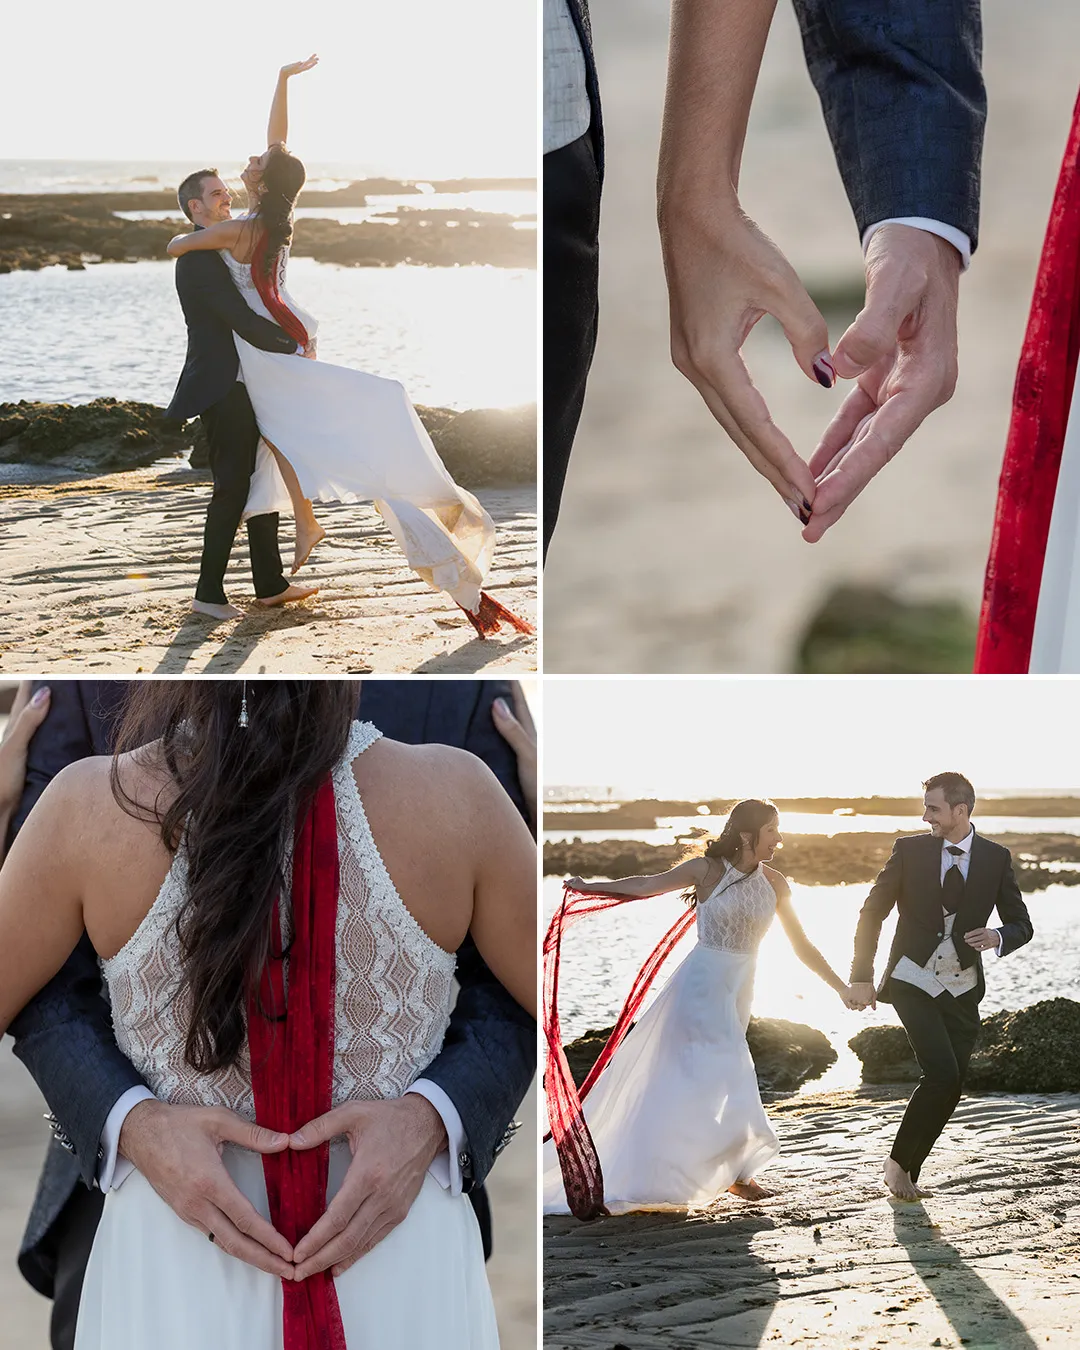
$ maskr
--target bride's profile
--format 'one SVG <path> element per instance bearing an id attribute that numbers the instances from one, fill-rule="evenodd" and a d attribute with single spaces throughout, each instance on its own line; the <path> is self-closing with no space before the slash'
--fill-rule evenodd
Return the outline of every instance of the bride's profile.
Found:
<path id="1" fill-rule="evenodd" d="M 778 1141 L 763 1108 L 747 1039 L 757 948 L 776 915 L 800 960 L 850 1004 L 850 989 L 807 938 L 793 908 L 788 880 L 768 864 L 782 841 L 776 807 L 767 800 L 747 799 L 735 804 L 720 835 L 702 853 L 662 873 L 597 884 L 572 876 L 545 943 L 548 1048 L 547 1093 L 552 1136 L 543 1147 L 543 1203 L 545 1212 L 587 1217 L 646 1209 L 682 1209 L 708 1205 L 725 1192 L 750 1201 L 768 1196 L 755 1177 L 778 1152 Z M 562 927 L 570 920 L 621 902 L 689 889 L 694 909 L 677 923 L 643 967 L 617 1026 L 578 1095 L 570 1081 L 558 1034 L 557 969 Z M 632 1020 L 660 963 L 693 923 L 698 940 L 635 1025 Z"/>
<path id="2" fill-rule="evenodd" d="M 493 558 L 496 531 L 490 516 L 474 495 L 458 486 L 444 465 L 403 386 L 398 381 L 317 359 L 318 320 L 291 298 L 286 283 L 295 202 L 307 178 L 304 164 L 285 147 L 288 130 L 287 89 L 289 79 L 318 64 L 314 56 L 281 69 L 271 107 L 265 152 L 251 158 L 241 176 L 249 198 L 249 212 L 173 237 L 166 251 L 175 258 L 196 250 L 219 250 L 238 289 L 251 310 L 274 322 L 298 343 L 297 355 L 263 351 L 234 333 L 241 369 L 261 438 L 244 518 L 292 509 L 296 522 L 294 575 L 326 534 L 314 514 L 313 502 L 372 500 L 412 569 L 430 588 L 444 592 L 463 609 L 482 638 L 508 623 L 518 632 L 532 633 L 533 628 L 481 589 Z M 200 197 L 202 170 L 181 184 L 180 196 Z"/>
<path id="3" fill-rule="evenodd" d="M 444 1188 L 428 1173 L 405 1218 L 353 1264 L 308 1274 L 300 1243 L 327 1211 L 359 1142 L 354 1135 L 319 1143 L 310 1126 L 344 1104 L 401 1097 L 439 1052 L 449 1021 L 456 953 L 468 933 L 494 976 L 531 1015 L 535 1008 L 535 853 L 531 837 L 502 787 L 478 758 L 446 746 L 398 744 L 354 717 L 359 689 L 354 681 L 139 681 L 131 688 L 114 755 L 80 759 L 57 774 L 33 808 L 0 869 L 0 1032 L 61 967 L 85 931 L 98 954 L 119 1046 L 161 1101 L 234 1112 L 265 1127 L 262 1155 L 226 1145 L 223 1162 L 276 1241 L 277 1276 L 242 1260 L 243 1233 L 180 1218 L 137 1170 L 107 1195 L 85 1278 L 76 1334 L 76 1350 L 188 1350 L 195 1345 L 404 1349 L 436 1343 L 450 1350 L 495 1350 L 498 1340 L 477 1222 L 467 1196 Z"/>

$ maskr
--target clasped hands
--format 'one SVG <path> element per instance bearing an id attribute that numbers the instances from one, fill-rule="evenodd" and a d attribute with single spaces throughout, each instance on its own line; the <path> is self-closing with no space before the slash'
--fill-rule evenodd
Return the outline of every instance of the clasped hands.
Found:
<path id="1" fill-rule="evenodd" d="M 672 360 L 694 385 L 717 421 L 760 474 L 768 479 L 803 525 L 802 536 L 809 544 L 818 541 L 928 416 L 952 396 L 957 378 L 957 309 L 961 257 L 952 245 L 924 229 L 888 224 L 875 231 L 866 253 L 866 305 L 830 352 L 827 324 L 785 257 L 733 200 L 719 209 L 714 200 L 700 205 L 686 192 L 666 202 L 659 216 L 670 302 Z M 768 312 L 780 322 L 799 368 L 814 383 L 831 387 L 835 377 L 856 381 L 807 462 L 774 422 L 739 353 L 751 329 Z"/>
<path id="2" fill-rule="evenodd" d="M 339 1276 L 403 1220 L 420 1190 L 429 1163 L 446 1144 L 446 1130 L 436 1109 L 417 1093 L 396 1100 L 350 1102 L 331 1110 L 292 1135 L 272 1133 L 223 1107 L 189 1107 L 148 1100 L 138 1103 L 123 1121 L 119 1151 L 142 1173 L 166 1203 L 183 1220 L 208 1235 L 227 1253 L 282 1279 L 300 1280 L 326 1269 Z M 348 1139 L 353 1156 L 342 1185 L 310 1232 L 294 1246 L 262 1216 L 236 1186 L 221 1160 L 225 1142 L 264 1154 L 311 1148 L 341 1135 Z"/>

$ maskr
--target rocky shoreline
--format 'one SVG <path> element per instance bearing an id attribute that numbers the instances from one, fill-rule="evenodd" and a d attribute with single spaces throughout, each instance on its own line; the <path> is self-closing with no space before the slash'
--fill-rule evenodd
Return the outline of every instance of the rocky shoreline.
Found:
<path id="1" fill-rule="evenodd" d="M 984 1018 L 968 1072 L 965 1090 L 1031 1093 L 1080 1092 L 1080 1003 L 1064 998 L 1045 1000 L 1017 1011 L 1000 1011 Z M 836 1052 L 825 1035 L 813 1027 L 782 1020 L 751 1017 L 746 1034 L 761 1091 L 786 1094 L 819 1077 L 837 1060 Z M 847 1043 L 862 1062 L 862 1083 L 876 1085 L 914 1083 L 921 1075 L 902 1026 L 880 1026 L 864 1028 Z M 563 1047 L 575 1083 L 580 1087 L 614 1028 L 588 1031 Z"/>
<path id="2" fill-rule="evenodd" d="M 59 265 L 78 271 L 93 263 L 167 259 L 166 244 L 187 226 L 171 192 L 65 194 L 0 194 L 0 273 Z M 516 228 L 514 216 L 468 210 L 446 211 L 407 206 L 386 213 L 386 217 L 348 225 L 329 219 L 303 219 L 296 221 L 292 254 L 346 266 L 391 266 L 403 263 L 442 266 L 481 264 L 512 268 L 536 268 L 536 230 Z M 394 184 L 389 180 L 367 180 L 340 191 L 303 193 L 297 205 L 302 207 L 365 206 L 370 193 L 397 191 L 420 191 L 415 185 Z M 168 220 L 126 220 L 115 212 L 164 210 L 174 213 Z M 462 191 L 477 184 L 436 184 L 437 190 Z M 513 180 L 513 187 L 524 187 L 526 180 Z"/>
<path id="3" fill-rule="evenodd" d="M 774 864 L 794 882 L 811 885 L 870 884 L 884 865 L 898 834 L 861 832 L 830 836 L 785 834 L 783 849 L 778 853 Z M 634 840 L 573 841 L 544 843 L 544 875 L 610 879 L 658 873 L 693 855 L 697 848 L 692 841 L 656 845 Z M 1042 889 L 1051 884 L 1080 885 L 1080 835 L 1005 833 L 991 837 L 1010 849 L 1020 889 L 1026 893 Z"/>
<path id="4" fill-rule="evenodd" d="M 174 456 L 178 461 L 190 450 L 192 468 L 207 467 L 205 437 L 198 419 L 183 423 L 165 420 L 163 408 L 144 403 L 101 397 L 85 405 L 55 404 L 32 402 L 0 403 L 0 479 L 3 464 L 34 464 L 70 470 L 73 476 L 104 474 L 140 468 Z M 535 483 L 537 466 L 536 405 L 507 409 L 480 409 L 460 411 L 419 406 L 417 410 L 450 474 L 467 488 Z"/>

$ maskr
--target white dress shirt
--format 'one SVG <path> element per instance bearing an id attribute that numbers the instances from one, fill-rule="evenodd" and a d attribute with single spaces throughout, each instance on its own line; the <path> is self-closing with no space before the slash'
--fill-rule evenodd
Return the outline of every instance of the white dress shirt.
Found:
<path id="1" fill-rule="evenodd" d="M 543 153 L 547 154 L 570 144 L 585 134 L 591 124 L 591 111 L 586 84 L 586 66 L 579 35 L 565 0 L 544 0 L 543 59 Z"/>
<path id="2" fill-rule="evenodd" d="M 465 1132 L 459 1113 L 443 1089 L 429 1080 L 417 1079 L 407 1091 L 425 1097 L 438 1112 L 446 1129 L 448 1144 L 432 1161 L 427 1170 L 441 1186 L 455 1196 L 462 1193 L 462 1157 L 468 1153 Z M 117 1152 L 123 1120 L 138 1102 L 155 1097 L 146 1086 L 140 1085 L 130 1089 L 115 1103 L 108 1116 L 101 1137 L 102 1152 L 97 1171 L 97 1181 L 100 1191 L 116 1190 L 134 1169 L 133 1164 Z"/>

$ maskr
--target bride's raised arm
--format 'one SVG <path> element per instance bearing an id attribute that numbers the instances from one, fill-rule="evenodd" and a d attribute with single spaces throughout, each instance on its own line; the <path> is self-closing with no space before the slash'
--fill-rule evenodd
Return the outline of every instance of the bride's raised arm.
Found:
<path id="1" fill-rule="evenodd" d="M 240 242 L 245 231 L 251 228 L 250 222 L 243 218 L 223 221 L 208 227 L 193 230 L 173 237 L 167 246 L 167 253 L 174 258 L 198 250 L 212 250 L 235 249 Z"/>
<path id="2" fill-rule="evenodd" d="M 86 811 L 87 793 L 93 777 L 101 778 L 100 761 L 86 758 L 61 770 L 46 788 L 21 828 L 0 870 L 0 1037 L 23 1007 L 55 976 L 78 944 L 84 930 L 80 858 L 84 861 L 94 842 Z"/>
<path id="3" fill-rule="evenodd" d="M 850 1007 L 848 986 L 834 970 L 823 955 L 808 938 L 794 910 L 791 900 L 790 887 L 785 877 L 773 868 L 766 867 L 765 871 L 777 895 L 777 914 L 788 938 L 799 960 L 827 983 L 841 998 L 845 1005 Z"/>
<path id="4" fill-rule="evenodd" d="M 603 883 L 586 880 L 580 877 L 569 877 L 566 884 L 576 890 L 608 894 L 646 898 L 688 888 L 701 882 L 706 874 L 709 862 L 703 856 L 684 860 L 669 870 L 658 874 L 627 877 L 615 881 Z"/>
<path id="5" fill-rule="evenodd" d="M 295 75 L 306 71 L 317 65 L 319 58 L 313 53 L 307 60 L 293 63 L 283 66 L 279 73 L 271 106 L 267 131 L 267 148 L 286 143 L 288 136 L 287 85 L 290 78 Z"/>

